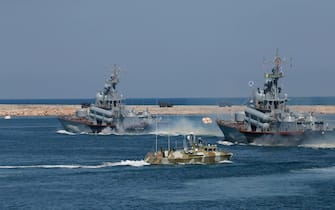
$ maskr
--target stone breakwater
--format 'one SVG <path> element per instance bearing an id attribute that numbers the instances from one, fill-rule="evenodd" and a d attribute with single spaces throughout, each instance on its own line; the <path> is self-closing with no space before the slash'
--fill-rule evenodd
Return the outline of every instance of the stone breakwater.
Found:
<path id="1" fill-rule="evenodd" d="M 156 105 L 130 105 L 128 107 L 137 111 L 142 111 L 148 109 L 152 114 L 165 115 L 195 115 L 218 114 L 216 115 L 233 113 L 237 111 L 243 111 L 245 106 L 240 106 L 222 107 L 211 105 L 206 106 L 188 105 L 176 105 L 172 107 L 160 107 Z M 15 116 L 49 116 L 70 115 L 74 114 L 75 111 L 80 108 L 80 105 L 14 105 L 0 104 L 0 116 L 4 116 L 8 115 Z M 312 112 L 318 114 L 335 114 L 335 106 L 313 105 L 301 105 L 299 106 L 290 106 L 290 110 L 298 112 Z"/>
<path id="2" fill-rule="evenodd" d="M 65 115 L 69 115 L 73 114 L 76 110 L 80 108 L 80 105 L 23 105 L 19 104 L 21 105 L 0 105 L 0 116 L 4 116 L 8 115 L 15 116 L 52 116 Z"/>

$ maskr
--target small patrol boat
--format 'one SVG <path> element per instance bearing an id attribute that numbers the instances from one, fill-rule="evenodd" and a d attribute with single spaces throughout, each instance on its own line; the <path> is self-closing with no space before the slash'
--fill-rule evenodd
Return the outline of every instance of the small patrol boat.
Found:
<path id="1" fill-rule="evenodd" d="M 182 164 L 212 164 L 221 163 L 228 160 L 232 158 L 233 154 L 219 149 L 216 144 L 207 144 L 204 140 L 200 138 L 196 138 L 193 134 L 187 135 L 188 144 L 184 138 L 183 144 L 184 148 L 180 149 L 170 148 L 170 145 L 167 151 L 162 148 L 158 151 L 157 148 L 157 137 L 156 140 L 156 152 L 148 152 L 144 160 L 148 163 L 152 165 L 159 165 Z"/>
<path id="2" fill-rule="evenodd" d="M 155 121 L 155 117 L 147 110 L 140 112 L 136 112 L 133 110 L 128 108 L 123 102 L 123 98 L 117 91 L 116 87 L 119 82 L 119 76 L 120 68 L 114 64 L 113 72 L 111 76 L 106 80 L 104 89 L 96 94 L 96 99 L 94 104 L 83 104 L 81 109 L 77 110 L 75 114 L 70 116 L 60 116 L 58 119 L 65 129 L 66 131 L 74 133 L 99 133 L 103 131 L 109 132 L 109 131 L 117 133 L 145 133 L 151 130 L 152 126 Z"/>

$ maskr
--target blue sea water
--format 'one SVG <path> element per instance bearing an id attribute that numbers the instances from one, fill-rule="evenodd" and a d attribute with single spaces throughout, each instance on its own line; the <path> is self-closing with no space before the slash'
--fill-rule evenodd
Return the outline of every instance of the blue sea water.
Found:
<path id="1" fill-rule="evenodd" d="M 235 154 L 232 161 L 216 165 L 194 165 L 154 166 L 146 165 L 143 161 L 144 155 L 154 147 L 156 135 L 154 133 L 147 135 L 71 135 L 63 131 L 59 122 L 53 117 L 21 117 L 8 120 L 0 119 L 0 209 L 335 209 L 335 139 L 317 141 L 297 147 L 277 147 L 244 145 L 218 146 Z M 166 144 L 168 137 L 162 134 L 171 134 L 170 139 L 172 143 L 177 139 L 182 139 L 184 134 L 194 131 L 196 135 L 202 135 L 211 143 L 221 142 L 222 138 L 215 125 L 201 125 L 200 120 L 202 116 L 162 116 L 162 123 L 157 130 L 159 147 Z M 335 115 L 325 116 L 328 120 L 335 120 Z"/>

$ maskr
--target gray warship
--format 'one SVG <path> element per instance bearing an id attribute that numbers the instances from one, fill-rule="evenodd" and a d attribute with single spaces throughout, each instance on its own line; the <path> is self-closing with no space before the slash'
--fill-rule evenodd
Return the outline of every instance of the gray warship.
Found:
<path id="1" fill-rule="evenodd" d="M 298 145 L 308 139 L 318 138 L 334 132 L 334 130 L 329 128 L 328 124 L 314 116 L 313 113 L 297 113 L 290 110 L 287 105 L 288 99 L 287 94 L 283 94 L 282 89 L 278 83 L 279 79 L 285 77 L 281 67 L 282 61 L 277 48 L 276 54 L 272 62 L 274 65 L 270 73 L 265 73 L 265 81 L 263 89 L 258 88 L 254 90 L 253 95 L 245 109 L 244 112 L 238 112 L 234 113 L 234 120 L 227 120 L 217 119 L 216 121 L 224 136 L 226 141 L 245 143 L 258 143 L 273 145 Z"/>
<path id="2" fill-rule="evenodd" d="M 114 65 L 112 75 L 105 82 L 104 89 L 96 94 L 95 104 L 83 104 L 81 109 L 77 110 L 73 116 L 60 116 L 58 119 L 65 129 L 66 131 L 74 133 L 98 133 L 102 132 L 129 133 L 144 133 L 150 131 L 156 119 L 150 114 L 148 110 L 144 110 L 143 112 L 135 112 L 134 110 L 130 109 L 124 105 L 122 96 L 117 91 L 116 87 L 119 82 L 119 76 L 120 68 L 116 65 Z"/>

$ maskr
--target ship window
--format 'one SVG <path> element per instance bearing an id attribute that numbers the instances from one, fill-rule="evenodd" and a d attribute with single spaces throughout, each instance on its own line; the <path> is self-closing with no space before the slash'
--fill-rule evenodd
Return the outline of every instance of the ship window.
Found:
<path id="1" fill-rule="evenodd" d="M 276 101 L 274 102 L 275 108 L 276 110 L 278 107 L 278 102 Z"/>

